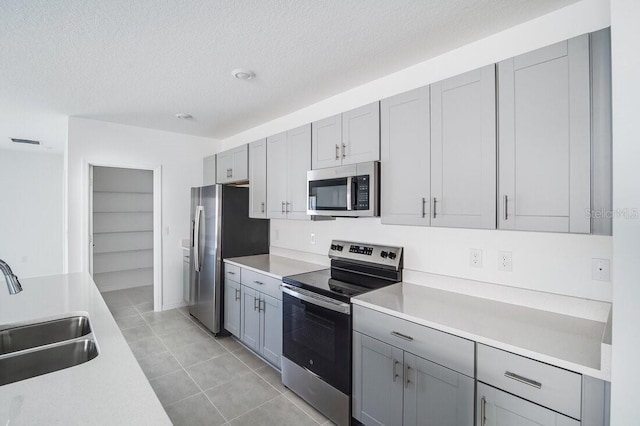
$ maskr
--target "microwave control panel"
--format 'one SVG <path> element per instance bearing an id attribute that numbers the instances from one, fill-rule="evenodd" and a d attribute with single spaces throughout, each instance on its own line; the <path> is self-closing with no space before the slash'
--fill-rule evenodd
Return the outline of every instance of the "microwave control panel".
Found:
<path id="1" fill-rule="evenodd" d="M 356 210 L 369 210 L 369 197 L 370 179 L 369 175 L 362 175 L 360 176 L 356 176 L 355 179 L 357 187 L 357 193 L 356 198 L 357 202 L 356 206 Z"/>

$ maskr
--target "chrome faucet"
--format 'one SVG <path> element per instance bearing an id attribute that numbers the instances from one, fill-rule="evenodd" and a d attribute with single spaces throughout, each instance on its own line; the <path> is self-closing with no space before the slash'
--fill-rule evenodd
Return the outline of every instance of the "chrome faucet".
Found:
<path id="1" fill-rule="evenodd" d="M 13 274 L 12 270 L 6 262 L 0 259 L 0 269 L 4 276 L 6 281 L 9 294 L 16 294 L 22 291 L 22 287 L 19 281 L 17 276 Z"/>

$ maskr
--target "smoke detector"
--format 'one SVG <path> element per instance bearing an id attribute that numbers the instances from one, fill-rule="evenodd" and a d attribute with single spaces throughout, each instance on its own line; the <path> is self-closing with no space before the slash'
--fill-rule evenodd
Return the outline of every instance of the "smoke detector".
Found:
<path id="1" fill-rule="evenodd" d="M 256 77 L 255 73 L 253 71 L 239 68 L 240 69 L 234 69 L 231 73 L 234 78 L 241 80 L 250 80 Z"/>
<path id="2" fill-rule="evenodd" d="M 39 145 L 41 144 L 40 141 L 26 139 L 18 138 L 10 138 L 14 143 L 18 143 L 34 145 Z"/>

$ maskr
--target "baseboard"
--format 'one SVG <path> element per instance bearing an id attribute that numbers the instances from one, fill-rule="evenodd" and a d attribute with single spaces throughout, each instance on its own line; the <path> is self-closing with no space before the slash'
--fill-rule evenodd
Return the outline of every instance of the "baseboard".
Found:
<path id="1" fill-rule="evenodd" d="M 166 303 L 162 305 L 162 311 L 174 309 L 186 306 L 189 304 L 184 300 L 178 300 L 180 301 L 169 302 L 171 303 Z"/>
<path id="2" fill-rule="evenodd" d="M 142 287 L 146 287 L 152 285 L 147 283 L 138 284 L 134 285 L 126 283 L 101 284 L 95 283 L 101 293 L 106 292 L 135 288 Z"/>

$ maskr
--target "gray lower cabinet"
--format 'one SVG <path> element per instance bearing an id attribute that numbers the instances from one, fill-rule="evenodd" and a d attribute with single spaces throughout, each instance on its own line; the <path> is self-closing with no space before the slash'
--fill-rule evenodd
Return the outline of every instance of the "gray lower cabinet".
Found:
<path id="1" fill-rule="evenodd" d="M 241 312 L 242 308 L 241 301 L 242 300 L 241 293 L 241 284 L 232 280 L 226 279 L 225 282 L 224 297 L 225 301 L 224 306 L 224 328 L 239 339 L 241 335 Z"/>
<path id="2" fill-rule="evenodd" d="M 590 233 L 590 204 L 591 128 L 589 35 L 583 35 L 500 62 L 498 68 L 499 195 L 498 227 L 502 229 Z"/>
<path id="3" fill-rule="evenodd" d="M 243 285 L 241 291 L 242 295 L 241 322 L 241 332 L 240 339 L 246 346 L 257 352 L 260 352 L 260 311 L 258 310 L 259 302 L 259 292 L 253 289 Z"/>
<path id="4" fill-rule="evenodd" d="M 391 345 L 355 331 L 353 337 L 354 350 L 353 417 L 366 425 L 402 425 L 406 426 L 429 425 L 449 426 L 472 425 L 474 413 L 474 382 L 471 378 Z"/>
<path id="5" fill-rule="evenodd" d="M 476 426 L 495 426 L 508 425 L 531 426 L 578 426 L 581 422 L 546 408 L 482 383 L 478 383 L 477 388 L 477 417 Z"/>
<path id="6" fill-rule="evenodd" d="M 280 280 L 240 267 L 241 284 L 233 283 L 238 286 L 241 294 L 241 306 L 238 319 L 239 319 L 240 339 L 243 343 L 279 369 L 281 364 L 282 344 L 282 306 L 280 286 Z M 237 303 L 229 293 L 225 297 L 226 305 Z"/>
<path id="7" fill-rule="evenodd" d="M 189 249 L 183 249 L 183 300 L 189 303 L 190 301 L 190 281 L 189 283 L 190 275 L 190 256 Z"/>

